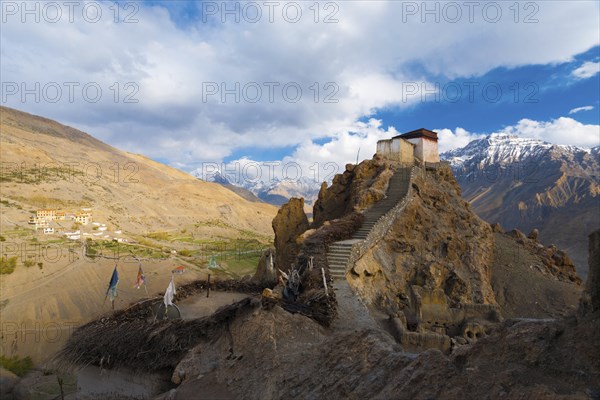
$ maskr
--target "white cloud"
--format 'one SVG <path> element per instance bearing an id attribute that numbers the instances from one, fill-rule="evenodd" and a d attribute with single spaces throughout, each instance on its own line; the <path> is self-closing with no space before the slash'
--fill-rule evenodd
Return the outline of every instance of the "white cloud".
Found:
<path id="1" fill-rule="evenodd" d="M 343 131 L 336 133 L 332 139 L 320 145 L 311 140 L 306 140 L 299 145 L 292 154 L 279 160 L 260 162 L 245 157 L 225 163 L 208 162 L 201 165 L 195 170 L 195 174 L 205 179 L 211 179 L 216 171 L 223 173 L 235 184 L 252 183 L 260 181 L 267 185 L 277 180 L 287 179 L 293 181 L 297 181 L 301 178 L 318 185 L 323 181 L 330 182 L 334 175 L 344 171 L 346 164 L 371 158 L 375 154 L 377 140 L 386 139 L 399 134 L 393 127 L 382 129 L 380 120 L 371 119 L 367 122 L 357 122 Z"/>
<path id="2" fill-rule="evenodd" d="M 517 124 L 508 126 L 491 134 L 506 134 L 515 135 L 521 137 L 542 140 L 554 144 L 567 145 L 571 145 L 588 148 L 595 147 L 600 145 L 600 125 L 585 124 L 568 117 L 562 117 L 549 121 L 537 121 L 529 119 L 521 119 Z M 438 133 L 439 141 L 438 145 L 441 153 L 457 148 L 463 147 L 473 140 L 480 139 L 489 134 L 475 133 L 471 132 L 459 127 L 453 131 L 450 129 L 435 129 Z"/>
<path id="3" fill-rule="evenodd" d="M 440 153 L 441 153 L 466 146 L 469 142 L 486 136 L 482 134 L 477 134 L 469 132 L 462 128 L 458 127 L 453 131 L 450 129 L 434 129 L 438 134 L 438 148 Z"/>
<path id="4" fill-rule="evenodd" d="M 11 96 L 4 104 L 72 124 L 116 146 L 190 167 L 199 161 L 219 161 L 239 148 L 298 146 L 297 156 L 316 150 L 310 143 L 319 138 L 332 138 L 331 145 L 310 156 L 324 157 L 342 151 L 344 160 L 354 160 L 358 143 L 371 143 L 376 136 L 372 133 L 365 138 L 347 133 L 356 128 L 358 120 L 382 108 L 410 106 L 422 100 L 416 96 L 406 98 L 406 83 L 421 83 L 429 73 L 451 77 L 477 77 L 497 67 L 566 62 L 599 43 L 597 20 L 599 5 L 595 2 L 538 2 L 537 23 L 522 23 L 526 10 L 519 15 L 520 22 L 516 24 L 509 3 L 494 2 L 503 8 L 501 22 L 488 22 L 494 10 L 483 13 L 484 3 L 474 9 L 474 23 L 468 22 L 469 10 L 463 8 L 461 20 L 456 23 L 449 22 L 446 6 L 437 1 L 441 17 L 438 23 L 420 10 L 414 15 L 405 8 L 409 2 L 336 2 L 338 23 L 321 23 L 332 9 L 320 9 L 319 23 L 314 22 L 312 3 L 302 3 L 304 17 L 299 23 L 291 24 L 282 19 L 281 8 L 276 11 L 274 24 L 267 21 L 267 10 L 263 10 L 263 19 L 257 23 L 221 23 L 219 14 L 206 23 L 186 24 L 185 28 L 178 27 L 163 7 L 141 5 L 135 17 L 139 23 L 113 23 L 111 4 L 92 2 L 102 5 L 104 18 L 98 23 L 88 23 L 76 14 L 73 24 L 64 18 L 57 23 L 21 22 L 21 15 L 9 16 L 2 25 L 0 70 L 3 82 L 24 82 L 30 87 L 36 82 L 78 82 L 75 101 L 35 102 L 30 95 L 23 103 L 19 95 Z M 240 82 L 240 103 L 230 94 L 222 101 L 219 95 L 205 97 L 208 82 L 224 83 L 230 89 Z M 104 93 L 97 104 L 83 101 L 80 88 L 87 82 L 97 82 Z M 285 101 L 281 88 L 288 82 L 297 83 L 303 91 L 301 100 L 295 103 Z M 263 89 L 261 101 L 254 103 L 244 100 L 243 85 L 254 82 Z M 133 94 L 135 87 L 124 88 L 126 82 L 133 82 L 140 89 L 134 96 L 138 103 L 124 103 L 125 96 Z M 269 101 L 265 82 L 279 82 L 273 101 Z M 454 131 L 454 141 L 465 141 L 465 134 Z M 325 103 L 326 96 L 332 96 L 337 102 Z"/>
<path id="5" fill-rule="evenodd" d="M 594 76 L 600 72 L 600 62 L 588 62 L 590 61 L 584 63 L 579 67 L 572 71 L 572 75 L 579 79 L 585 79 L 590 78 Z"/>
<path id="6" fill-rule="evenodd" d="M 569 115 L 577 113 L 583 111 L 589 111 L 594 109 L 594 107 L 592 106 L 584 106 L 580 107 L 574 108 L 569 111 Z"/>
<path id="7" fill-rule="evenodd" d="M 571 145 L 592 148 L 600 145 L 600 125 L 583 124 L 576 120 L 568 117 L 562 117 L 549 121 L 538 121 L 527 119 L 522 119 L 515 125 L 504 128 L 500 133 L 514 134 L 519 136 L 543 140 L 554 144 Z"/>

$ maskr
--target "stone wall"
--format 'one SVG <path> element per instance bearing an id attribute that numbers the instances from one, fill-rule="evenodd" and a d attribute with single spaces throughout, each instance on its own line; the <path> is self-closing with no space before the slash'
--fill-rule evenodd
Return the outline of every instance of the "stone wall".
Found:
<path id="1" fill-rule="evenodd" d="M 391 139 L 378 141 L 377 146 L 377 154 L 387 160 L 405 164 L 413 164 L 414 160 L 415 145 L 401 138 L 395 138 Z"/>

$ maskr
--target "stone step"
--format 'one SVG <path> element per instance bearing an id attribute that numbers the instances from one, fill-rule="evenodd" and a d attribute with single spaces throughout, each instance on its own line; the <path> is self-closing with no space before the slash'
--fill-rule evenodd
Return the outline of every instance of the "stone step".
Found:
<path id="1" fill-rule="evenodd" d="M 328 253 L 337 253 L 350 254 L 352 250 L 351 248 L 332 248 L 330 247 L 328 251 Z"/>
<path id="2" fill-rule="evenodd" d="M 352 247 L 353 244 L 349 243 L 342 243 L 336 242 L 332 244 L 331 243 L 330 247 L 342 247 L 347 248 Z"/>
<path id="3" fill-rule="evenodd" d="M 331 252 L 336 252 L 349 253 L 353 250 L 352 249 L 351 247 L 330 247 L 328 251 L 328 253 Z"/>
<path id="4" fill-rule="evenodd" d="M 347 261 L 350 257 L 350 255 L 329 255 L 328 254 L 327 259 L 329 263 L 334 262 L 341 262 L 346 263 Z"/>
<path id="5" fill-rule="evenodd" d="M 331 250 L 331 248 L 327 253 L 328 257 L 329 255 L 334 256 L 341 256 L 345 257 L 350 255 L 352 251 L 350 250 L 352 249 L 347 250 L 335 249 Z"/>
<path id="6" fill-rule="evenodd" d="M 327 255 L 327 259 L 338 260 L 343 260 L 341 259 L 347 260 L 350 256 L 349 252 L 348 254 L 329 254 Z"/>

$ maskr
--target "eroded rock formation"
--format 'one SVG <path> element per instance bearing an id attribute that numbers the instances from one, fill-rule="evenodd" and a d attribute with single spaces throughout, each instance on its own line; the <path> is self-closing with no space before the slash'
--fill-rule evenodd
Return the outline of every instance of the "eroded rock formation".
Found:
<path id="1" fill-rule="evenodd" d="M 366 302 L 391 316 L 395 323 L 402 344 L 411 348 L 434 347 L 447 352 L 450 347 L 450 336 L 476 340 L 486 324 L 499 321 L 500 317 L 490 282 L 490 268 L 493 261 L 494 239 L 491 227 L 471 212 L 468 205 L 460 196 L 460 189 L 449 169 L 441 168 L 434 171 L 422 171 L 412 180 L 412 193 L 404 209 L 397 211 L 390 230 L 357 261 L 348 276 L 349 282 Z"/>
<path id="2" fill-rule="evenodd" d="M 282 206 L 273 220 L 272 224 L 275 235 L 274 241 L 276 250 L 275 259 L 275 267 L 284 271 L 289 270 L 299 251 L 300 246 L 296 239 L 305 232 L 309 228 L 309 223 L 306 215 L 304 212 L 304 199 L 292 198 L 290 201 Z"/>
<path id="3" fill-rule="evenodd" d="M 345 171 L 341 174 L 336 174 L 330 187 L 323 183 L 313 210 L 314 221 L 313 225 L 318 228 L 326 221 L 336 219 L 355 211 L 363 210 L 384 197 L 390 177 L 393 175 L 393 165 L 376 155 L 372 160 L 366 160 L 357 165 L 351 164 L 346 165 Z"/>
<path id="4" fill-rule="evenodd" d="M 541 258 L 545 271 L 555 277 L 559 280 L 567 282 L 573 282 L 579 285 L 583 282 L 577 274 L 575 266 L 568 254 L 564 251 L 559 249 L 553 244 L 546 247 L 538 241 L 537 229 L 533 229 L 531 233 L 527 236 L 516 228 L 506 234 L 512 238 L 521 246 L 523 251 L 528 251 L 537 255 Z"/>

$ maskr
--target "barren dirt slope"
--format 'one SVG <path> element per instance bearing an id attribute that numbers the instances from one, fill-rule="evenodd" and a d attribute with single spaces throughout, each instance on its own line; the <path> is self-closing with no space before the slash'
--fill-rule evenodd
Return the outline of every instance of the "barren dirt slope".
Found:
<path id="1" fill-rule="evenodd" d="M 50 120 L 3 107 L 0 111 L 0 154 L 2 161 L 2 198 L 23 206 L 24 212 L 7 216 L 13 223 L 26 222 L 30 211 L 43 207 L 47 207 L 77 211 L 81 207 L 93 208 L 94 219 L 110 222 L 117 228 L 136 233 L 180 228 L 187 225 L 199 227 L 209 225 L 218 219 L 233 238 L 241 231 L 250 231 L 267 236 L 271 235 L 271 221 L 276 211 L 275 207 L 266 204 L 248 201 L 217 184 L 200 181 L 185 173 L 142 156 L 121 151 L 97 140 L 85 133 Z"/>

